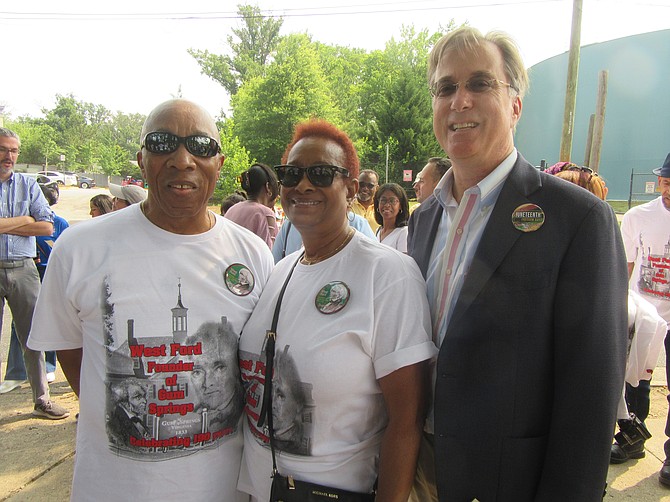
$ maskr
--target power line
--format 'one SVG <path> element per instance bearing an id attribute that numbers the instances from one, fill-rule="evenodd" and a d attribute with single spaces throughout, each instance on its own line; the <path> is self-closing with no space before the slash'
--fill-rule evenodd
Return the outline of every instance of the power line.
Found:
<path id="1" fill-rule="evenodd" d="M 491 2 L 470 3 L 454 5 L 447 5 L 442 1 L 439 6 L 431 6 L 419 7 L 418 3 L 427 3 L 408 0 L 402 1 L 313 7 L 287 8 L 275 8 L 262 10 L 258 17 L 269 18 L 327 17 L 372 14 L 384 14 L 408 12 L 421 12 L 437 10 L 451 10 L 504 7 L 516 7 L 526 5 L 532 5 L 558 3 L 565 3 L 569 0 L 515 0 L 509 1 L 499 0 Z M 203 20 L 230 20 L 241 19 L 245 17 L 234 11 L 179 12 L 165 13 L 146 12 L 104 13 L 87 12 L 83 13 L 71 12 L 8 12 L 0 12 L 0 20 L 7 21 L 25 20 L 68 21 L 115 21 L 180 20 L 186 21 Z M 667 1 L 661 0 L 635 0 L 629 3 L 634 5 L 650 7 L 670 7 Z M 401 6 L 407 4 L 412 6 L 405 8 L 389 8 L 396 6 Z"/>
<path id="2" fill-rule="evenodd" d="M 417 2 L 409 0 L 406 1 L 315 7 L 288 8 L 286 9 L 278 8 L 262 10 L 260 17 L 268 17 L 275 18 L 341 16 L 352 15 L 407 12 L 488 7 L 502 7 L 544 3 L 564 2 L 566 0 L 519 0 L 508 2 L 500 1 L 476 4 L 446 5 L 441 1 L 439 6 L 427 7 L 416 7 Z M 224 11 L 211 12 L 157 13 L 152 12 L 126 13 L 109 13 L 44 12 L 0 12 L 0 18 L 8 20 L 21 20 L 82 21 L 103 20 L 107 21 L 120 20 L 206 20 L 239 19 L 245 18 L 236 12 Z M 411 4 L 409 8 L 387 8 L 391 6 Z M 326 11 L 326 9 L 344 9 L 339 11 Z"/>

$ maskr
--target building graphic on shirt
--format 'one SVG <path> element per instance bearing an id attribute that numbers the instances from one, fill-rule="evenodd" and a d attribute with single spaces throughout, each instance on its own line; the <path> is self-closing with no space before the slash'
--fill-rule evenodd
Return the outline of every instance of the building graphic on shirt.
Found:
<path id="1" fill-rule="evenodd" d="M 179 281 L 178 288 L 178 294 L 177 305 L 172 310 L 172 322 L 173 338 L 175 342 L 181 343 L 185 341 L 187 335 L 188 325 L 187 313 L 188 309 L 183 306 L 181 295 L 181 281 Z"/>
<path id="2" fill-rule="evenodd" d="M 650 247 L 645 247 L 643 240 L 642 233 L 639 234 L 639 248 L 641 253 L 641 257 L 638 281 L 638 288 L 641 293 L 659 299 L 670 300 L 670 236 L 664 247 L 663 254 L 653 254 Z"/>
<path id="3" fill-rule="evenodd" d="M 107 353 L 107 386 L 106 425 L 111 449 L 119 455 L 146 460 L 161 460 L 190 454 L 197 450 L 214 445 L 237 432 L 237 426 L 242 410 L 242 390 L 237 367 L 237 335 L 225 316 L 220 316 L 220 322 L 205 322 L 191 335 L 188 331 L 188 308 L 184 306 L 182 298 L 182 282 L 178 280 L 176 306 L 170 309 L 172 335 L 154 336 L 155 327 L 150 334 L 137 332 L 135 318 L 117 322 L 118 310 L 111 302 L 111 290 L 106 280 L 103 297 L 103 320 Z M 123 338 L 113 329 L 120 324 L 125 324 L 126 332 Z M 221 375 L 220 367 L 225 367 L 227 374 Z"/>

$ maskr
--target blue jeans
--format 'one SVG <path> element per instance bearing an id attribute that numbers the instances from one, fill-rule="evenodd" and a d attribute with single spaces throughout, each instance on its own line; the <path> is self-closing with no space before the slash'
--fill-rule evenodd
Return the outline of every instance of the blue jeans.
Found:
<path id="1" fill-rule="evenodd" d="M 14 322 L 12 322 L 11 329 L 11 335 L 7 360 L 7 366 L 4 380 L 16 380 L 18 381 L 27 380 L 27 375 L 21 347 L 15 328 Z M 56 366 L 56 351 L 45 351 L 46 367 L 46 373 L 55 372 Z"/>

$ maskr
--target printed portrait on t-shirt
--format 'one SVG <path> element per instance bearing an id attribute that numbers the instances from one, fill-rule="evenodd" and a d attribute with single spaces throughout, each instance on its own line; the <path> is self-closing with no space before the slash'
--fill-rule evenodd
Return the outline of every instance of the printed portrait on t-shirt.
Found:
<path id="1" fill-rule="evenodd" d="M 165 306 L 163 323 L 160 315 L 150 322 L 140 318 L 142 310 L 134 306 L 134 318 L 123 317 L 126 310 L 118 307 L 112 285 L 107 277 L 103 287 L 103 335 L 107 351 L 107 379 L 106 426 L 110 447 L 116 454 L 143 460 L 162 460 L 190 454 L 200 449 L 210 448 L 237 434 L 243 407 L 243 391 L 237 359 L 238 336 L 225 315 L 221 315 L 219 322 L 209 321 L 201 322 L 193 332 L 189 326 L 189 308 L 184 305 L 181 280 L 176 281 L 175 303 Z"/>
<path id="2" fill-rule="evenodd" d="M 274 377 L 272 383 L 272 405 L 274 437 L 276 449 L 298 455 L 310 455 L 313 437 L 313 427 L 314 405 L 311 385 L 301 381 L 297 365 L 288 345 L 281 348 L 277 347 L 274 359 Z M 257 422 L 262 408 L 265 377 L 264 351 L 262 357 L 244 352 L 240 352 L 240 365 L 242 369 L 242 378 L 245 383 L 245 404 L 250 430 L 262 445 L 269 447 L 269 431 L 266 426 L 259 429 Z"/>
<path id="3" fill-rule="evenodd" d="M 110 399 L 114 406 L 107 423 L 108 433 L 112 441 L 118 445 L 129 446 L 131 437 L 137 439 L 150 437 L 145 423 L 147 410 L 147 398 L 146 383 L 133 377 L 112 384 L 109 388 Z"/>
<path id="4" fill-rule="evenodd" d="M 294 359 L 289 353 L 289 345 L 282 351 L 276 354 L 274 363 L 275 369 L 272 391 L 272 406 L 275 443 L 279 449 L 292 453 L 305 455 L 309 453 L 309 443 L 305 438 L 303 416 L 307 403 L 307 397 L 301 384 L 299 374 Z"/>
<path id="5" fill-rule="evenodd" d="M 210 428 L 215 424 L 219 427 L 227 428 L 235 426 L 241 415 L 243 406 L 243 392 L 237 359 L 237 337 L 224 323 L 204 323 L 193 336 L 189 336 L 186 340 L 186 345 L 196 345 L 198 341 L 202 343 L 202 354 L 184 357 L 185 361 L 193 362 L 193 368 L 189 375 L 190 387 L 193 391 L 196 412 L 207 411 Z"/>

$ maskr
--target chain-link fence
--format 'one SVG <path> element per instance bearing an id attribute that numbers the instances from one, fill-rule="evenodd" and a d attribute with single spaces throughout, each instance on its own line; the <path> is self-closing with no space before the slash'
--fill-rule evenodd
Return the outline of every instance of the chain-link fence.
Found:
<path id="1" fill-rule="evenodd" d="M 631 169 L 628 203 L 628 209 L 635 205 L 646 202 L 658 197 L 657 184 L 657 176 L 650 172 L 635 172 L 635 169 Z"/>

